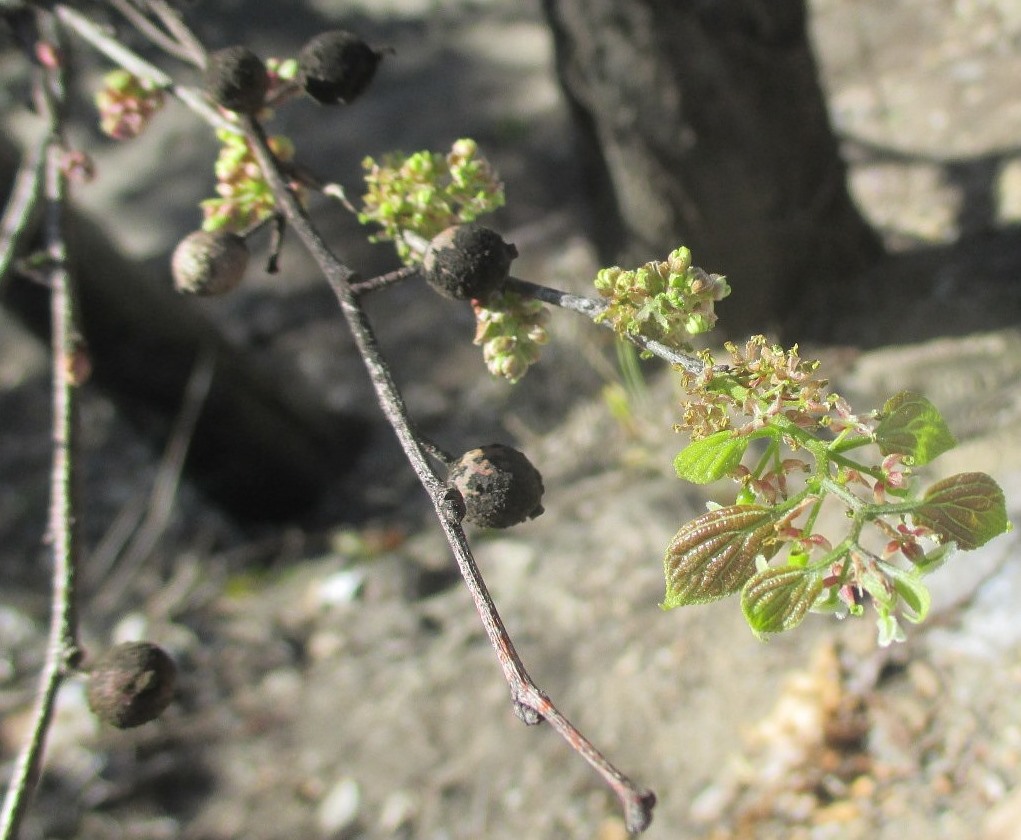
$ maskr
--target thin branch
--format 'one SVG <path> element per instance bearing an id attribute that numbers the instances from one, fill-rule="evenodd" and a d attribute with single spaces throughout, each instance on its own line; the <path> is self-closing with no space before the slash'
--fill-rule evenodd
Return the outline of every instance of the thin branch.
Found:
<path id="1" fill-rule="evenodd" d="M 593 321 L 608 305 L 605 301 L 567 293 L 551 288 L 512 277 L 508 279 L 505 288 L 510 291 L 584 315 Z M 621 337 L 653 355 L 694 374 L 700 374 L 705 368 L 705 364 L 699 357 L 678 351 L 659 342 L 637 334 L 622 334 Z M 597 323 L 612 330 L 613 326 L 609 322 L 604 321 Z"/>
<path id="2" fill-rule="evenodd" d="M 273 191 L 280 208 L 315 260 L 333 290 L 367 370 L 381 408 L 394 431 L 408 460 L 431 499 L 438 518 L 508 683 L 516 712 L 525 723 L 534 724 L 546 719 L 571 747 L 599 773 L 622 801 L 629 831 L 642 831 L 650 824 L 655 798 L 652 792 L 637 785 L 609 762 L 555 707 L 530 678 L 512 643 L 475 561 L 460 522 L 464 512 L 463 501 L 431 468 L 425 451 L 412 427 L 406 407 L 380 351 L 369 320 L 352 288 L 357 276 L 332 253 L 290 190 L 268 146 L 261 124 L 246 116 L 244 123 L 249 144 Z"/>
<path id="3" fill-rule="evenodd" d="M 170 55 L 185 61 L 193 62 L 193 57 L 185 46 L 158 26 L 143 13 L 139 9 L 131 0 L 105 0 L 108 4 L 123 16 L 137 31 L 162 50 Z"/>
<path id="4" fill-rule="evenodd" d="M 179 12 L 164 0 L 147 0 L 147 5 L 160 20 L 166 28 L 189 53 L 189 61 L 201 69 L 205 69 L 207 58 L 207 52 L 204 46 L 191 29 L 185 24 Z"/>
<path id="5" fill-rule="evenodd" d="M 195 88 L 177 85 L 169 75 L 117 41 L 89 18 L 67 5 L 57 4 L 53 10 L 61 22 L 117 65 L 155 86 L 172 94 L 214 128 L 240 133 L 240 127 L 226 118 L 208 102 L 203 92 Z"/>
<path id="6" fill-rule="evenodd" d="M 361 295 L 376 291 L 404 281 L 420 273 L 420 268 L 416 266 L 407 266 L 366 280 L 351 283 L 352 292 L 356 295 Z"/>
<path id="7" fill-rule="evenodd" d="M 516 712 L 526 723 L 533 724 L 545 719 L 604 779 L 623 802 L 627 827 L 632 831 L 642 831 L 649 825 L 655 798 L 651 792 L 635 784 L 608 761 L 552 704 L 529 677 L 505 628 L 472 555 L 460 521 L 464 514 L 463 499 L 430 468 L 427 451 L 412 427 L 407 409 L 380 351 L 372 328 L 354 290 L 359 278 L 330 251 L 287 186 L 286 179 L 268 147 L 263 130 L 256 120 L 244 117 L 243 130 L 284 214 L 320 267 L 338 301 L 367 370 L 381 408 L 431 501 L 507 680 Z M 168 76 L 115 41 L 84 16 L 65 5 L 57 5 L 56 14 L 66 24 L 112 60 L 142 78 L 177 95 L 212 125 L 238 131 L 238 126 L 225 120 L 196 92 L 176 86 Z"/>
<path id="8" fill-rule="evenodd" d="M 42 191 L 44 168 L 46 157 L 45 151 L 49 138 L 45 136 L 23 156 L 18 169 L 8 202 L 0 219 L 0 292 L 2 292 L 9 269 L 17 254 L 19 245 L 26 232 Z"/>
<path id="9" fill-rule="evenodd" d="M 82 655 L 77 641 L 76 580 L 81 551 L 75 453 L 77 436 L 76 357 L 81 351 L 81 340 L 75 326 L 75 312 L 63 232 L 65 176 L 62 170 L 63 156 L 61 125 L 66 83 L 64 69 L 60 65 L 45 69 L 37 89 L 40 108 L 49 125 L 45 157 L 45 202 L 44 232 L 50 261 L 49 282 L 51 289 L 53 399 L 53 459 L 48 535 L 53 555 L 53 584 L 49 635 L 45 661 L 35 705 L 31 733 L 19 755 L 0 815 L 0 840 L 11 840 L 16 836 L 39 777 L 45 743 L 59 686 L 66 675 L 76 667 Z M 39 11 L 39 29 L 57 44 L 61 35 L 50 14 Z"/>
<path id="10" fill-rule="evenodd" d="M 91 602 L 93 608 L 98 614 L 113 609 L 133 579 L 136 572 L 150 556 L 160 537 L 164 534 L 176 500 L 185 461 L 214 377 L 216 366 L 216 352 L 212 347 L 202 349 L 186 385 L 181 408 L 171 430 L 150 495 L 146 513 L 117 567 L 117 576 L 111 575 L 112 558 L 105 561 L 106 568 L 99 570 L 106 581 L 102 589 Z M 90 567 L 99 562 L 99 558 L 93 556 Z"/>

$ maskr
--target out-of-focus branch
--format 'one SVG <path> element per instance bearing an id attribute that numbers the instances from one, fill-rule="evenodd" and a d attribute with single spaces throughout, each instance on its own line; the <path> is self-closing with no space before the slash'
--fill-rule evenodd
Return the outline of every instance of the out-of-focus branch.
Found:
<path id="1" fill-rule="evenodd" d="M 211 105 L 200 90 L 187 86 L 177 85 L 172 78 L 159 68 L 145 60 L 119 42 L 86 16 L 70 6 L 59 4 L 53 10 L 61 22 L 117 65 L 127 70 L 136 76 L 172 94 L 213 127 L 239 133 L 241 128 L 225 118 Z"/>
<path id="2" fill-rule="evenodd" d="M 48 138 L 44 136 L 39 143 L 30 148 L 23 156 L 13 183 L 12 190 L 0 222 L 0 291 L 1 293 L 10 267 L 16 256 L 20 242 L 28 228 L 42 191 L 44 168 Z"/>
<path id="3" fill-rule="evenodd" d="M 49 264 L 47 280 L 51 290 L 53 407 L 53 457 L 48 535 L 53 557 L 51 617 L 45 664 L 40 679 L 30 736 L 19 755 L 0 815 L 0 840 L 10 840 L 15 837 L 38 780 L 47 734 L 59 685 L 80 661 L 75 600 L 76 580 L 81 550 L 76 468 L 77 410 L 76 387 L 82 372 L 82 350 L 75 323 L 75 310 L 63 230 L 65 186 L 62 120 L 65 97 L 65 71 L 61 64 L 60 31 L 50 13 L 39 11 L 39 32 L 57 47 L 54 61 L 42 70 L 36 84 L 37 100 L 48 129 L 44 160 L 45 200 L 44 234 Z"/>
<path id="4" fill-rule="evenodd" d="M 182 60 L 192 63 L 197 63 L 196 58 L 189 48 L 157 25 L 130 0 L 105 0 L 109 5 L 116 10 L 140 33 L 165 52 Z"/>

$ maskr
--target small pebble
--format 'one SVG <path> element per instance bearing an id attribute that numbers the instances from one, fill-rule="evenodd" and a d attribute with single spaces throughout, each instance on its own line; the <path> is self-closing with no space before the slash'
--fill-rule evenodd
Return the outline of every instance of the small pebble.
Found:
<path id="1" fill-rule="evenodd" d="M 351 777 L 344 777 L 337 782 L 326 794 L 320 803 L 317 812 L 317 823 L 324 837 L 334 837 L 351 828 L 357 821 L 361 806 L 361 793 L 357 781 Z"/>

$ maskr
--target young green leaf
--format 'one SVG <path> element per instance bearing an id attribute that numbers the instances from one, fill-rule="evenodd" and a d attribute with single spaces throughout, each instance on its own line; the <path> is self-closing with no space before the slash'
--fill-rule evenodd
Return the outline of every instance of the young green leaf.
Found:
<path id="1" fill-rule="evenodd" d="M 896 454 L 910 456 L 914 464 L 919 465 L 929 463 L 941 454 L 956 446 L 956 442 L 937 408 L 925 397 L 914 392 L 902 391 L 890 398 L 883 407 L 880 421 L 876 428 L 876 439 L 883 455 Z"/>
<path id="2" fill-rule="evenodd" d="M 787 566 L 763 569 L 748 580 L 741 593 L 741 606 L 746 620 L 756 636 L 763 638 L 769 635 L 791 629 L 799 624 L 816 601 L 823 588 L 823 575 L 805 568 Z"/>
<path id="3" fill-rule="evenodd" d="M 906 640 L 906 636 L 900 626 L 896 616 L 889 612 L 880 609 L 877 619 L 877 627 L 878 629 L 877 640 L 878 645 L 882 648 L 888 647 L 895 642 L 902 642 Z"/>
<path id="4" fill-rule="evenodd" d="M 919 561 L 912 560 L 913 565 L 921 575 L 929 574 L 943 566 L 946 562 L 957 550 L 957 544 L 952 541 L 939 545 L 925 554 Z"/>
<path id="5" fill-rule="evenodd" d="M 732 431 L 724 430 L 692 442 L 679 452 L 674 461 L 675 470 L 679 478 L 698 484 L 707 484 L 725 477 L 740 463 L 748 444 L 748 438 L 735 436 Z"/>
<path id="6" fill-rule="evenodd" d="M 755 505 L 735 505 L 708 511 L 689 522 L 679 530 L 667 550 L 664 561 L 667 590 L 662 608 L 667 609 L 685 605 L 705 603 L 722 598 L 739 590 L 755 571 L 756 558 L 760 555 L 770 557 L 778 548 L 773 538 L 776 515 L 773 509 Z"/>
<path id="7" fill-rule="evenodd" d="M 920 623 L 925 620 L 931 605 L 931 596 L 928 589 L 921 580 L 921 574 L 917 569 L 905 570 L 887 563 L 881 563 L 881 567 L 884 572 L 891 580 L 897 595 L 907 608 L 905 616 L 908 620 L 914 623 Z"/>
<path id="8" fill-rule="evenodd" d="M 925 493 L 921 504 L 912 513 L 914 521 L 936 532 L 944 543 L 953 541 L 963 550 L 975 549 L 1011 528 L 1007 516 L 1003 491 L 991 477 L 983 473 L 974 472 L 956 474 L 933 484 Z"/>

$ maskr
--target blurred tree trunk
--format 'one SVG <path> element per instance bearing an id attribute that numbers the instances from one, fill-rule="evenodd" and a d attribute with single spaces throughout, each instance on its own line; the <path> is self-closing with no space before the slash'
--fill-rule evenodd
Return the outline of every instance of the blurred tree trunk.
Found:
<path id="1" fill-rule="evenodd" d="M 849 280 L 881 256 L 881 243 L 848 196 L 845 168 L 830 123 L 807 33 L 805 0 L 543 0 L 553 32 L 560 80 L 577 119 L 583 160 L 592 189 L 593 226 L 603 261 L 630 265 L 662 257 L 679 244 L 689 244 L 699 265 L 728 275 L 735 294 L 720 309 L 728 334 L 792 324 L 825 304 L 828 289 Z"/>

